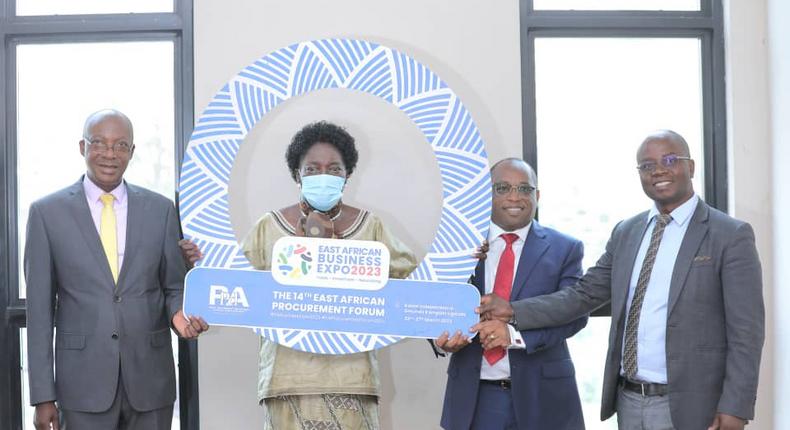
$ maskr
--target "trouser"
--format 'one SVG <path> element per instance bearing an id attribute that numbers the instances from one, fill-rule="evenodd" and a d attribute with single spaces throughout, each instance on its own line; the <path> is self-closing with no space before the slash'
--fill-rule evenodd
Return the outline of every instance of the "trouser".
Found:
<path id="1" fill-rule="evenodd" d="M 516 429 L 516 422 L 511 393 L 511 389 L 498 385 L 485 383 L 481 382 L 478 389 L 478 396 L 472 424 L 470 430 L 507 430 Z"/>
<path id="2" fill-rule="evenodd" d="M 643 396 L 642 394 L 623 389 L 623 387 L 618 388 L 617 410 L 618 430 L 674 430 L 671 418 L 669 400 L 669 395 L 653 396 Z"/>
<path id="3" fill-rule="evenodd" d="M 97 413 L 68 410 L 61 410 L 61 430 L 171 430 L 173 410 L 172 404 L 162 408 L 149 411 L 137 411 L 130 404 L 127 397 L 122 379 L 119 374 L 118 385 L 115 398 L 109 410 Z"/>

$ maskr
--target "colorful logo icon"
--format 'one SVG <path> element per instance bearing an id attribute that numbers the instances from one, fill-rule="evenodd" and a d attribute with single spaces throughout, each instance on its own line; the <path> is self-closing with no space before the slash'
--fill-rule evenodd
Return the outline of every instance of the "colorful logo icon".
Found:
<path id="1" fill-rule="evenodd" d="M 297 243 L 288 245 L 279 250 L 277 257 L 277 267 L 281 274 L 290 278 L 297 279 L 307 275 L 311 270 L 313 258 L 311 253 L 306 246 Z"/>

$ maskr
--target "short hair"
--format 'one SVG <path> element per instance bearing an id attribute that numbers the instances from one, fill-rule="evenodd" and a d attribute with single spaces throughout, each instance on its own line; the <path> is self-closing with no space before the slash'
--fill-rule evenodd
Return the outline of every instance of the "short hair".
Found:
<path id="1" fill-rule="evenodd" d="M 657 140 L 666 140 L 671 141 L 679 145 L 683 153 L 679 155 L 690 156 L 690 151 L 689 146 L 685 139 L 678 133 L 672 130 L 666 129 L 661 129 L 650 133 L 642 142 L 639 147 L 637 154 L 646 143 Z"/>
<path id="2" fill-rule="evenodd" d="M 325 143 L 331 145 L 336 148 L 341 155 L 348 176 L 353 172 L 358 160 L 358 152 L 355 145 L 355 140 L 344 128 L 332 123 L 325 121 L 318 121 L 305 126 L 294 135 L 286 151 L 285 156 L 288 168 L 293 179 L 298 182 L 298 172 L 301 163 L 308 150 L 316 143 Z"/>
<path id="3" fill-rule="evenodd" d="M 129 136 L 133 144 L 134 137 L 132 121 L 123 113 L 115 109 L 103 109 L 90 114 L 85 120 L 83 128 L 83 138 L 88 138 L 90 128 L 98 122 L 108 117 L 118 117 L 125 121 L 128 127 L 130 136 Z"/>
<path id="4" fill-rule="evenodd" d="M 523 164 L 526 170 L 531 181 L 533 186 L 537 188 L 538 184 L 538 180 L 537 175 L 535 171 L 529 163 L 524 160 L 520 158 L 514 157 L 510 157 L 497 161 L 490 169 L 490 174 L 493 174 L 494 170 L 502 164 L 506 163 Z"/>

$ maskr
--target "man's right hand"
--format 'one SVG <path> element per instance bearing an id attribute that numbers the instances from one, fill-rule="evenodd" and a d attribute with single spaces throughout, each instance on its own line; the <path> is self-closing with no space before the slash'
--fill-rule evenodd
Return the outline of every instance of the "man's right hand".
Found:
<path id="1" fill-rule="evenodd" d="M 46 402 L 35 405 L 34 420 L 34 425 L 36 430 L 59 430 L 60 428 L 57 407 L 54 402 Z"/>
<path id="2" fill-rule="evenodd" d="M 188 317 L 183 313 L 183 310 L 178 310 L 173 317 L 171 323 L 178 335 L 185 339 L 195 339 L 203 332 L 208 330 L 209 326 L 202 317 L 192 315 Z"/>
<path id="3" fill-rule="evenodd" d="M 445 332 L 438 338 L 434 342 L 436 346 L 447 352 L 454 353 L 460 350 L 464 347 L 470 343 L 468 336 L 464 336 L 459 329 L 452 337 L 449 337 L 449 333 Z"/>
<path id="4" fill-rule="evenodd" d="M 499 320 L 508 323 L 513 316 L 513 309 L 510 303 L 495 294 L 486 294 L 481 299 L 481 305 L 475 309 L 483 321 L 488 320 Z"/>

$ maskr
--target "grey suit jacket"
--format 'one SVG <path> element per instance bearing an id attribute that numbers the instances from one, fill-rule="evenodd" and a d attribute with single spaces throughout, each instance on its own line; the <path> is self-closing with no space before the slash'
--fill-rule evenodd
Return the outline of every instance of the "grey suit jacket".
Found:
<path id="1" fill-rule="evenodd" d="M 170 331 L 171 318 L 181 307 L 185 266 L 178 246 L 179 228 L 173 204 L 161 195 L 127 184 L 128 205 L 125 254 L 116 287 L 88 207 L 81 180 L 71 186 L 32 203 L 29 213 L 24 261 L 27 290 L 30 404 L 56 400 L 63 409 L 91 412 L 106 411 L 113 402 L 120 372 L 131 405 L 141 412 L 171 405 L 175 399 L 175 380 Z M 53 355 L 53 325 L 57 328 Z"/>
<path id="2" fill-rule="evenodd" d="M 751 226 L 710 207 L 700 200 L 681 245 L 672 274 L 668 301 L 666 335 L 666 354 L 671 416 L 675 427 L 681 429 L 703 429 L 710 425 L 717 411 L 747 419 L 753 419 L 761 352 L 764 340 L 764 310 L 760 263 Z M 646 212 L 617 224 L 604 254 L 574 287 L 564 289 L 552 295 L 536 297 L 513 303 L 520 330 L 564 324 L 611 301 L 612 319 L 603 385 L 601 420 L 610 417 L 616 410 L 616 396 L 620 367 L 626 304 L 632 269 L 648 221 Z"/>

